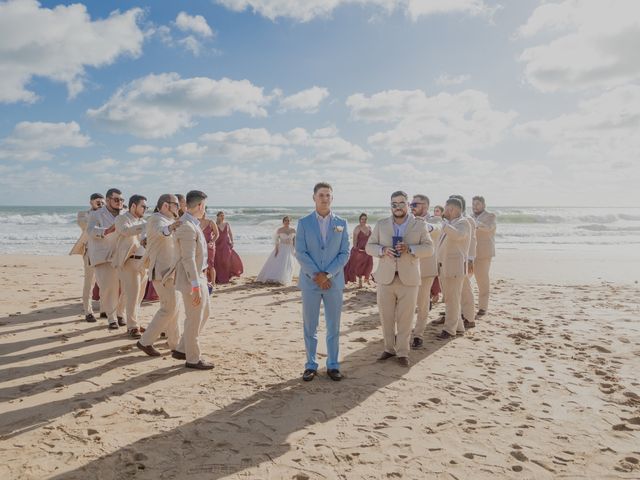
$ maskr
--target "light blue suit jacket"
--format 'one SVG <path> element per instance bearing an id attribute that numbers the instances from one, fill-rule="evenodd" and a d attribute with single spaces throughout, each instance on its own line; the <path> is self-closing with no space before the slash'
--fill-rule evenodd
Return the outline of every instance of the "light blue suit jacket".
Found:
<path id="1" fill-rule="evenodd" d="M 318 272 L 332 273 L 331 284 L 331 289 L 344 289 L 344 269 L 349 257 L 349 240 L 346 220 L 331 214 L 325 245 L 323 242 L 315 211 L 309 215 L 300 219 L 297 226 L 296 239 L 296 257 L 301 267 L 298 284 L 299 288 L 323 291 L 313 282 L 314 275 Z"/>

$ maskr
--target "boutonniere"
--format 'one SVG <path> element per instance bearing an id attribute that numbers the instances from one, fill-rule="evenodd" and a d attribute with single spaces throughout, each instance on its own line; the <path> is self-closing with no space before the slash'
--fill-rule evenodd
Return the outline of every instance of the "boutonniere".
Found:
<path id="1" fill-rule="evenodd" d="M 344 227 L 339 225 L 334 227 L 334 231 L 339 233 L 343 232 L 344 228 Z"/>

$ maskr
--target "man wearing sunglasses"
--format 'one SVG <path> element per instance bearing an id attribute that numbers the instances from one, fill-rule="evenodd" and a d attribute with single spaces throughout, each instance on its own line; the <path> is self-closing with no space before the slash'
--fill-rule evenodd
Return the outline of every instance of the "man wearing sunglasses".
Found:
<path id="1" fill-rule="evenodd" d="M 402 190 L 391 194 L 391 216 L 378 221 L 366 245 L 366 251 L 369 255 L 379 257 L 378 267 L 374 276 L 377 284 L 377 300 L 384 338 L 384 350 L 378 359 L 384 361 L 396 355 L 401 366 L 410 367 L 409 355 L 412 325 L 419 287 L 421 282 L 420 267 L 420 259 L 434 255 L 434 248 L 425 222 L 416 218 L 409 213 L 408 196 Z"/>
<path id="2" fill-rule="evenodd" d="M 146 274 L 144 270 L 142 261 L 145 251 L 141 238 L 146 228 L 146 222 L 144 216 L 147 209 L 146 197 L 136 194 L 130 197 L 127 212 L 117 218 L 115 224 L 116 245 L 113 253 L 112 264 L 117 271 L 120 284 L 125 296 L 126 323 L 128 333 L 132 338 L 139 339 L 144 329 L 138 325 L 138 318 L 139 308 L 144 292 L 142 285 L 146 284 Z"/>
<path id="3" fill-rule="evenodd" d="M 115 188 L 110 188 L 105 195 L 105 205 L 94 211 L 89 216 L 87 229 L 88 237 L 89 262 L 95 267 L 96 278 L 100 291 L 101 308 L 107 317 L 110 329 L 117 329 L 119 324 L 124 325 L 124 320 L 118 317 L 119 284 L 117 270 L 111 265 L 111 260 L 117 239 L 115 234 L 115 221 L 122 212 L 124 201 L 121 190 Z"/>

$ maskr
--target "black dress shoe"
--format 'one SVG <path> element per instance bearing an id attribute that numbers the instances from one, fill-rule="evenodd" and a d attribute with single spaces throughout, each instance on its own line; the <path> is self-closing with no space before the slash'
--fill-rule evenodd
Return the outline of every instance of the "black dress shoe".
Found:
<path id="1" fill-rule="evenodd" d="M 137 339 L 141 338 L 141 336 L 140 329 L 136 327 L 129 330 L 128 331 L 128 335 L 132 338 Z"/>
<path id="2" fill-rule="evenodd" d="M 90 323 L 94 323 L 97 321 L 94 315 L 90 313 L 85 316 L 85 320 Z"/>
<path id="3" fill-rule="evenodd" d="M 123 317 L 119 316 L 117 318 L 117 322 L 119 326 L 126 326 L 126 322 Z"/>
<path id="4" fill-rule="evenodd" d="M 335 381 L 339 381 L 343 379 L 343 376 L 338 369 L 329 369 L 328 371 L 327 369 L 327 374 L 331 379 Z"/>
<path id="5" fill-rule="evenodd" d="M 99 316 L 101 318 L 107 318 L 107 316 L 106 312 L 101 312 Z"/>
<path id="6" fill-rule="evenodd" d="M 401 366 L 405 367 L 409 367 L 410 365 L 409 358 L 407 357 L 398 357 L 398 362 Z"/>
<path id="7" fill-rule="evenodd" d="M 153 345 L 146 346 L 142 345 L 140 341 L 138 341 L 135 346 L 148 355 L 154 357 L 161 356 L 161 353 L 153 347 Z"/>
<path id="8" fill-rule="evenodd" d="M 380 361 L 384 361 L 395 356 L 395 354 L 387 352 L 388 351 L 383 351 L 381 355 L 379 356 L 377 360 Z"/>
<path id="9" fill-rule="evenodd" d="M 177 350 L 172 350 L 171 352 L 171 356 L 175 359 L 182 360 L 186 360 L 186 354 Z"/>
<path id="10" fill-rule="evenodd" d="M 482 309 L 479 309 L 476 315 L 479 317 L 486 315 L 486 310 Z"/>
<path id="11" fill-rule="evenodd" d="M 442 316 L 432 322 L 431 323 L 435 325 L 440 325 L 445 323 L 445 318 L 446 317 Z"/>
<path id="12" fill-rule="evenodd" d="M 436 336 L 438 339 L 445 340 L 455 338 L 455 335 L 452 335 L 447 332 L 448 331 L 443 330 Z"/>
<path id="13" fill-rule="evenodd" d="M 210 370 L 214 368 L 214 364 L 201 360 L 200 360 L 196 363 L 191 363 L 187 362 L 185 363 L 185 367 L 194 369 L 203 370 Z"/>
<path id="14" fill-rule="evenodd" d="M 306 369 L 303 374 L 302 379 L 307 382 L 310 381 L 312 381 L 317 374 L 317 370 L 310 369 Z"/>
<path id="15" fill-rule="evenodd" d="M 457 330 L 456 332 L 456 336 L 464 336 L 465 334 L 465 330 Z"/>
<path id="16" fill-rule="evenodd" d="M 109 323 L 108 329 L 113 330 L 117 330 L 119 327 L 117 322 L 112 322 L 114 323 Z"/>
<path id="17" fill-rule="evenodd" d="M 418 337 L 414 337 L 411 347 L 413 349 L 418 349 L 422 347 L 423 345 L 423 339 L 422 339 Z"/>
<path id="18" fill-rule="evenodd" d="M 465 319 L 464 321 L 464 325 L 465 329 L 472 328 L 474 328 L 476 325 L 474 321 L 470 321 Z"/>

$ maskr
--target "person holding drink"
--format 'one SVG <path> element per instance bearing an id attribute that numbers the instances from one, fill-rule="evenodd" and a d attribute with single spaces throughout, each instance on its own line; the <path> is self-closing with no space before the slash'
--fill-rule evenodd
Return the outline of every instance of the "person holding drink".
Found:
<path id="1" fill-rule="evenodd" d="M 375 277 L 377 284 L 377 299 L 384 340 L 384 350 L 378 360 L 383 361 L 396 356 L 401 366 L 410 367 L 409 356 L 412 325 L 419 287 L 421 280 L 419 259 L 434 255 L 434 247 L 425 222 L 410 214 L 407 193 L 398 190 L 391 195 L 391 216 L 378 221 L 366 245 L 366 252 L 370 255 L 380 257 Z"/>

